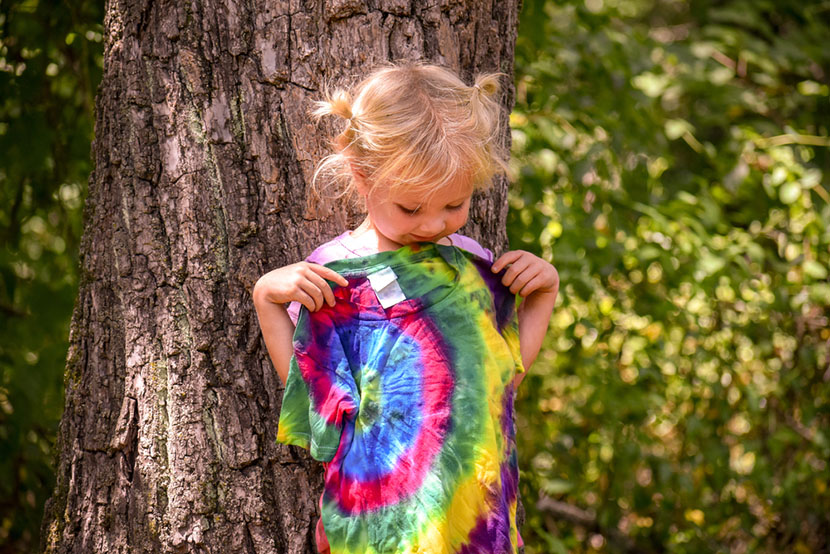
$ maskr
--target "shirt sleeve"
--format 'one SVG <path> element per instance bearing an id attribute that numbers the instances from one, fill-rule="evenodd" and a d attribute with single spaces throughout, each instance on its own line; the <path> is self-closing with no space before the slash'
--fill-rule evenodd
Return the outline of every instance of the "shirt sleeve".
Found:
<path id="1" fill-rule="evenodd" d="M 292 323 L 296 326 L 298 322 L 300 308 L 303 306 L 297 301 L 293 301 L 289 303 L 287 308 L 287 312 Z"/>
<path id="2" fill-rule="evenodd" d="M 294 336 L 294 355 L 291 360 L 280 416 L 277 441 L 309 449 L 312 457 L 320 461 L 331 461 L 338 450 L 344 426 L 353 425 L 357 409 L 357 388 L 344 350 L 337 331 L 323 312 L 311 314 L 303 308 L 300 313 Z"/>
<path id="3" fill-rule="evenodd" d="M 496 277 L 496 282 L 491 290 L 494 300 L 494 306 L 496 313 L 496 319 L 499 331 L 506 343 L 514 360 L 516 373 L 520 373 L 525 371 L 521 355 L 518 326 L 517 295 L 510 292 L 509 288 L 501 284 L 500 280 L 506 270 L 504 268 Z"/>
<path id="4" fill-rule="evenodd" d="M 518 327 L 518 320 L 515 308 L 516 297 L 514 296 L 507 301 L 512 301 L 514 309 L 511 317 L 501 329 L 501 334 L 508 346 L 514 361 L 516 373 L 521 373 L 525 371 L 521 355 Z"/>

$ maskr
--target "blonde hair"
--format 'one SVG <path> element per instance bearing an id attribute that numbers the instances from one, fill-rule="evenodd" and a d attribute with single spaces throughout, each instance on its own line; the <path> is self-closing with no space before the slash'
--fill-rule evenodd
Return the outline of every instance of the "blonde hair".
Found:
<path id="1" fill-rule="evenodd" d="M 482 74 L 469 86 L 449 70 L 434 65 L 408 64 L 387 66 L 377 69 L 355 87 L 352 94 L 341 88 L 326 96 L 326 100 L 317 103 L 314 116 L 335 115 L 345 119 L 345 126 L 333 141 L 334 153 L 321 161 L 314 174 L 314 184 L 324 175 L 343 185 L 345 193 L 354 190 L 353 172 L 360 172 L 370 188 L 382 183 L 393 191 L 422 192 L 427 196 L 459 178 L 469 179 L 474 189 L 487 188 L 496 174 L 506 173 L 506 156 L 499 142 L 500 107 L 496 99 L 502 74 Z"/>

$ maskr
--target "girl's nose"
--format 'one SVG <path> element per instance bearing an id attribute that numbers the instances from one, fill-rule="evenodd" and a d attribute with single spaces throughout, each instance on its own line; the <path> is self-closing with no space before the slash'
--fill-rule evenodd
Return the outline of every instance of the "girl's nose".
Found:
<path id="1" fill-rule="evenodd" d="M 441 218 L 434 218 L 427 221 L 422 222 L 417 233 L 423 236 L 429 236 L 436 235 L 440 233 L 444 230 L 445 226 L 445 221 Z"/>

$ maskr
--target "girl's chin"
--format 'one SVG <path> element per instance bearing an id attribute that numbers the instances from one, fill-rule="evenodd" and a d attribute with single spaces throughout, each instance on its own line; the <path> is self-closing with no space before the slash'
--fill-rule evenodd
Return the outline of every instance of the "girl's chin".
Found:
<path id="1" fill-rule="evenodd" d="M 412 242 L 438 242 L 445 236 L 443 235 L 423 236 L 413 235 L 408 235 Z"/>

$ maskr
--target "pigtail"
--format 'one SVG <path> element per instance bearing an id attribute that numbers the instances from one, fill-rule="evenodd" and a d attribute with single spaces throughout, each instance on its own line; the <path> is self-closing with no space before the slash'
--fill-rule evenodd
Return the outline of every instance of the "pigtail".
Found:
<path id="1" fill-rule="evenodd" d="M 476 124 L 476 127 L 482 130 L 489 140 L 495 139 L 498 134 L 500 108 L 496 98 L 500 90 L 499 77 L 503 74 L 482 74 L 477 77 L 475 83 L 470 89 L 470 97 L 471 115 Z"/>
<path id="2" fill-rule="evenodd" d="M 331 93 L 326 93 L 325 100 L 316 102 L 316 108 L 311 114 L 318 119 L 327 115 L 334 115 L 342 118 L 347 121 L 347 125 L 339 136 L 335 139 L 335 143 L 340 149 L 344 149 L 354 141 L 354 135 L 353 124 L 355 119 L 352 108 L 353 102 L 350 93 L 342 89 L 338 89 Z"/>
<path id="3" fill-rule="evenodd" d="M 325 93 L 325 100 L 316 102 L 315 101 L 316 109 L 311 113 L 317 118 L 327 115 L 336 115 L 348 120 L 352 117 L 352 101 L 351 96 L 346 90 L 338 89 L 331 93 Z"/>
<path id="4" fill-rule="evenodd" d="M 499 79 L 505 77 L 505 75 L 500 73 L 493 73 L 491 74 L 483 74 L 478 76 L 473 87 L 478 94 L 482 94 L 489 99 L 493 99 L 498 93 L 501 87 L 500 86 Z"/>
<path id="5" fill-rule="evenodd" d="M 312 187 L 319 192 L 318 184 L 322 177 L 331 184 L 339 185 L 340 193 L 334 196 L 341 196 L 350 192 L 351 175 L 348 154 L 348 150 L 353 147 L 356 137 L 354 126 L 353 101 L 348 91 L 341 89 L 337 89 L 332 93 L 326 92 L 323 100 L 315 103 L 315 109 L 310 113 L 316 120 L 328 115 L 334 115 L 346 120 L 346 124 L 342 131 L 332 140 L 334 153 L 321 160 L 314 172 L 312 180 Z"/>
<path id="6" fill-rule="evenodd" d="M 479 75 L 470 89 L 470 102 L 471 116 L 479 132 L 486 142 L 485 146 L 494 164 L 494 173 L 507 173 L 507 156 L 500 143 L 501 127 L 501 108 L 498 102 L 498 96 L 501 89 L 500 84 L 500 79 L 506 77 L 503 73 L 490 73 Z"/>

